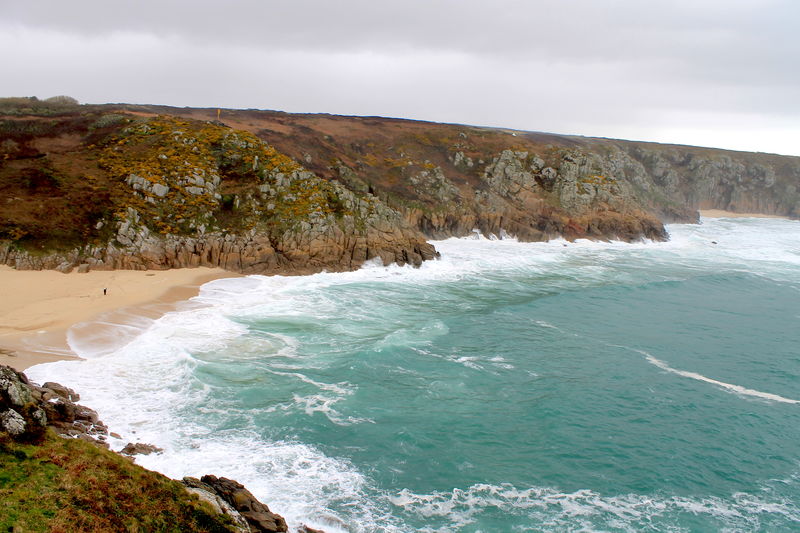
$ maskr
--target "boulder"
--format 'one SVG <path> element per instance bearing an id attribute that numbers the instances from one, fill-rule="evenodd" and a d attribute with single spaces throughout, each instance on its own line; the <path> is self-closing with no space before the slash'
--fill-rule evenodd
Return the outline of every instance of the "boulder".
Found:
<path id="1" fill-rule="evenodd" d="M 25 420 L 18 412 L 13 409 L 9 409 L 0 413 L 0 429 L 13 437 L 17 437 L 23 434 L 26 429 L 26 424 Z"/>
<path id="2" fill-rule="evenodd" d="M 74 265 L 69 262 L 66 261 L 62 261 L 55 269 L 58 271 L 66 274 L 72 272 L 74 269 Z"/>
<path id="3" fill-rule="evenodd" d="M 230 504 L 247 522 L 252 532 L 265 533 L 278 533 L 287 532 L 288 528 L 285 521 L 281 516 L 271 512 L 267 506 L 256 499 L 244 486 L 237 482 L 223 477 L 218 478 L 212 475 L 206 475 L 201 478 L 201 482 L 212 488 L 214 493 Z"/>
<path id="4" fill-rule="evenodd" d="M 126 455 L 130 456 L 137 455 L 148 455 L 152 453 L 159 453 L 164 450 L 151 444 L 141 443 L 130 443 L 129 441 L 120 453 Z"/>
<path id="5" fill-rule="evenodd" d="M 0 434 L 5 433 L 14 440 L 29 441 L 37 441 L 43 434 L 48 421 L 48 417 L 42 407 L 42 400 L 37 395 L 38 393 L 28 381 L 24 374 L 18 372 L 8 366 L 0 365 Z"/>
<path id="6" fill-rule="evenodd" d="M 7 366 L 0 365 L 0 409 L 4 421 L 0 430 L 19 439 L 35 441 L 43 436 L 45 427 L 51 427 L 60 435 L 72 438 L 83 438 L 94 441 L 98 439 L 103 440 L 108 434 L 108 428 L 100 421 L 96 411 L 73 402 L 80 397 L 76 392 L 57 383 L 49 382 L 41 387 L 30 383 L 24 375 Z"/>
<path id="7" fill-rule="evenodd" d="M 16 407 L 21 407 L 32 401 L 32 397 L 31 390 L 24 375 L 7 366 L 0 366 L 0 402 Z"/>
<path id="8" fill-rule="evenodd" d="M 62 398 L 71 402 L 75 402 L 80 400 L 80 395 L 73 390 L 58 383 L 52 382 L 45 382 L 40 388 L 51 392 L 57 396 Z"/>
<path id="9" fill-rule="evenodd" d="M 152 185 L 152 191 L 155 195 L 159 197 L 163 197 L 168 193 L 169 189 L 169 187 L 165 185 L 159 183 L 155 183 L 153 184 Z"/>
<path id="10" fill-rule="evenodd" d="M 184 477 L 181 483 L 185 486 L 187 491 L 198 496 L 202 500 L 208 503 L 220 514 L 228 515 L 232 520 L 237 531 L 241 533 L 250 533 L 251 529 L 246 520 L 241 514 L 226 501 L 216 493 L 214 489 L 210 486 L 193 477 Z"/>

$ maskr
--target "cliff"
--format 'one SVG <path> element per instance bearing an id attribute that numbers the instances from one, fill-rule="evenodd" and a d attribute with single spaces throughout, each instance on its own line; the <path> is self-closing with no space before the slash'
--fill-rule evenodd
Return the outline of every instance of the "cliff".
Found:
<path id="1" fill-rule="evenodd" d="M 383 118 L 290 114 L 270 111 L 223 110 L 217 119 L 217 110 L 123 105 L 86 106 L 52 105 L 26 99 L 0 99 L 0 189 L 6 202 L 0 212 L 0 262 L 20 268 L 149 269 L 204 265 L 251 273 L 299 273 L 353 269 L 370 259 L 416 265 L 437 255 L 426 239 L 469 235 L 476 229 L 486 235 L 512 235 L 522 240 L 544 240 L 558 237 L 629 240 L 666 238 L 663 222 L 697 222 L 697 208 L 713 208 L 800 217 L 800 158 L 602 139 L 583 138 Z"/>

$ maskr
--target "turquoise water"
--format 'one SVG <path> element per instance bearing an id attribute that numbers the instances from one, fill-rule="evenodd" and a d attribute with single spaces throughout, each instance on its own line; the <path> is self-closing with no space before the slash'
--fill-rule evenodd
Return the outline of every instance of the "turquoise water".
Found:
<path id="1" fill-rule="evenodd" d="M 107 353 L 95 352 L 87 340 L 71 339 L 87 362 L 46 364 L 32 369 L 34 380 L 55 379 L 75 387 L 125 441 L 138 439 L 165 447 L 165 454 L 140 458 L 141 463 L 173 477 L 211 473 L 239 479 L 296 527 L 302 523 L 332 531 L 786 531 L 800 529 L 800 222 L 759 219 L 719 219 L 699 225 L 672 225 L 669 243 L 523 243 L 477 239 L 438 241 L 443 258 L 419 269 L 371 266 L 357 272 L 289 278 L 257 276 L 211 282 L 190 305 L 147 326 L 127 345 Z"/>

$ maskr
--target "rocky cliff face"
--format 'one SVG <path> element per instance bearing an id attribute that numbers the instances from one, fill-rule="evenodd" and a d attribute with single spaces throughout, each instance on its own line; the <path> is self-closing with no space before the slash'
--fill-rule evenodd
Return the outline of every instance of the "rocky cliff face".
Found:
<path id="1" fill-rule="evenodd" d="M 436 237 L 463 236 L 476 229 L 487 235 L 512 235 L 522 240 L 533 241 L 549 240 L 555 237 L 634 240 L 644 238 L 660 240 L 666 237 L 662 224 L 657 218 L 643 211 L 635 200 L 628 182 L 599 174 L 586 155 L 577 153 L 565 154 L 556 166 L 548 166 L 540 156 L 526 151 L 506 149 L 476 169 L 478 185 L 474 191 L 460 192 L 454 182 L 447 179 L 441 167 L 436 166 L 432 173 L 436 180 L 429 180 L 421 187 L 411 180 L 420 198 L 447 198 L 432 209 L 411 209 L 406 213 L 410 220 L 427 234 Z M 454 166 L 465 161 L 468 169 L 472 160 L 459 151 L 453 155 Z"/>
<path id="2" fill-rule="evenodd" d="M 638 143 L 623 143 L 618 141 L 606 143 L 612 151 L 610 157 L 621 163 L 642 202 L 661 212 L 668 218 L 686 219 L 680 214 L 687 209 L 717 208 L 731 211 L 769 214 L 800 218 L 800 158 L 675 146 L 666 146 Z"/>
<path id="3" fill-rule="evenodd" d="M 0 190 L 7 198 L 0 220 L 0 262 L 22 268 L 162 268 L 212 265 L 247 273 L 298 273 L 355 269 L 368 259 L 416 265 L 437 255 L 425 239 L 469 235 L 476 229 L 486 235 L 512 235 L 522 240 L 546 240 L 554 237 L 633 240 L 666 238 L 663 221 L 697 222 L 697 208 L 712 208 L 800 217 L 800 158 L 631 142 L 527 133 L 389 119 L 225 110 L 222 124 L 212 121 L 216 110 L 159 108 L 148 106 L 81 106 L 81 111 L 44 116 L 8 115 L 0 124 Z"/>
<path id="4" fill-rule="evenodd" d="M 338 179 L 351 188 L 371 191 L 430 237 L 464 236 L 476 228 L 485 233 L 512 234 L 526 241 L 557 237 L 605 239 L 664 238 L 662 222 L 697 222 L 699 209 L 712 208 L 800 217 L 800 158 L 682 146 L 495 130 L 486 128 L 373 118 L 292 115 L 270 112 L 231 112 L 232 119 L 247 120 L 262 118 L 257 134 L 292 157 L 303 158 L 320 176 Z"/>
<path id="5" fill-rule="evenodd" d="M 61 251 L 47 250 L 37 254 L 24 244 L 37 241 L 36 223 L 25 225 L 12 220 L 6 221 L 6 241 L 0 245 L 0 262 L 22 269 L 56 269 L 68 271 L 77 266 L 95 269 L 152 269 L 201 266 L 215 266 L 246 273 L 306 273 L 323 270 L 350 270 L 373 258 L 389 263 L 417 265 L 436 256 L 435 248 L 397 212 L 369 194 L 358 194 L 333 181 L 325 181 L 247 132 L 232 130 L 222 125 L 177 119 L 173 117 L 158 117 L 139 120 L 125 119 L 126 126 L 100 136 L 97 143 L 79 142 L 71 149 L 75 159 L 91 159 L 90 176 L 69 175 L 61 169 L 46 169 L 60 181 L 88 180 L 104 195 L 98 199 L 89 192 L 79 202 L 102 201 L 106 204 L 100 214 L 89 221 L 88 243 Z M 42 163 L 37 156 L 18 159 L 34 162 L 33 168 L 15 161 L 19 175 L 38 170 Z M 15 180 L 13 165 L 7 165 L 7 183 Z"/>

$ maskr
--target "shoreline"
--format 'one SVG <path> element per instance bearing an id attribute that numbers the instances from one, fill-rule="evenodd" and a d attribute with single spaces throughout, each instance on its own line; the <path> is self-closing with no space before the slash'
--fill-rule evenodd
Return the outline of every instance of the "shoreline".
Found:
<path id="1" fill-rule="evenodd" d="M 37 364 L 80 359 L 68 345 L 68 333 L 82 337 L 104 336 L 113 339 L 113 335 L 103 335 L 103 329 L 109 331 L 136 318 L 157 319 L 198 294 L 200 285 L 217 279 L 243 276 L 237 273 L 217 268 L 201 267 L 160 270 L 93 270 L 86 273 L 73 272 L 66 274 L 53 270 L 19 270 L 0 264 L 0 293 L 4 298 L 4 308 L 0 309 L 0 362 L 22 372 Z M 792 220 L 785 216 L 756 213 L 740 213 L 717 209 L 700 209 L 699 216 L 707 218 L 771 218 Z"/>
<path id="2" fill-rule="evenodd" d="M 756 213 L 741 213 L 718 209 L 702 209 L 698 210 L 701 217 L 712 218 L 771 218 L 793 220 L 787 216 Z"/>
<path id="3" fill-rule="evenodd" d="M 197 295 L 202 284 L 218 279 L 242 275 L 218 268 L 203 267 L 180 269 L 139 271 L 127 270 L 95 271 L 64 274 L 57 271 L 18 271 L 8 266 L 0 265 L 0 292 L 3 296 L 4 305 L 0 312 L 0 364 L 6 364 L 19 371 L 24 371 L 34 365 L 62 360 L 80 360 L 67 343 L 67 334 L 75 325 L 86 324 L 79 335 L 90 334 L 102 325 L 96 322 L 101 318 L 118 316 L 122 318 L 141 317 L 155 319 L 175 309 L 176 305 Z M 111 321 L 114 327 L 124 320 Z"/>

